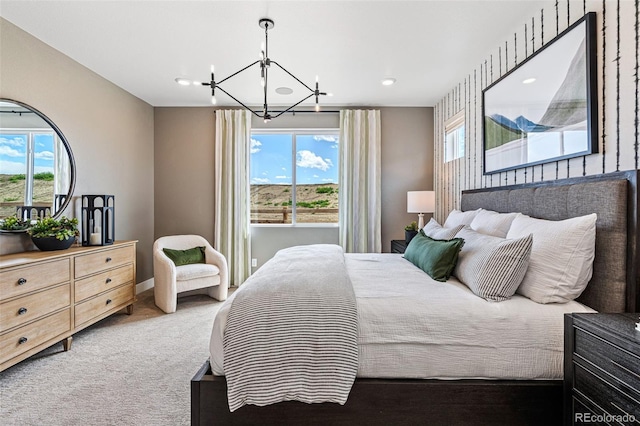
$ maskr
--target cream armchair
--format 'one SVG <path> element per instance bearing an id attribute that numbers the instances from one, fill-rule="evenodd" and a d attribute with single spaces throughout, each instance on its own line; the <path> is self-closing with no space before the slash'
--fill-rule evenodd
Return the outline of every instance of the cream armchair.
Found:
<path id="1" fill-rule="evenodd" d="M 176 311 L 178 293 L 199 289 L 208 288 L 207 293 L 210 297 L 222 301 L 227 298 L 228 288 L 228 269 L 225 257 L 213 248 L 204 237 L 196 235 L 177 235 L 162 237 L 156 240 L 153 247 L 154 281 L 154 292 L 155 304 L 166 313 L 172 313 Z M 176 266 L 173 261 L 166 256 L 162 249 L 167 248 L 181 250 L 191 249 L 198 246 L 205 246 L 205 263 Z"/>

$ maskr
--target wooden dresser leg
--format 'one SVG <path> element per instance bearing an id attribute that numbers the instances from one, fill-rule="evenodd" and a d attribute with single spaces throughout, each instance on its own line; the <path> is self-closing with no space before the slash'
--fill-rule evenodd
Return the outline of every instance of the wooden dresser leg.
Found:
<path id="1" fill-rule="evenodd" d="M 133 309 L 134 305 L 133 304 L 126 306 L 126 312 L 128 315 L 132 315 L 133 313 Z"/>
<path id="2" fill-rule="evenodd" d="M 64 351 L 69 351 L 71 348 L 73 337 L 71 336 L 70 336 L 62 341 Z"/>

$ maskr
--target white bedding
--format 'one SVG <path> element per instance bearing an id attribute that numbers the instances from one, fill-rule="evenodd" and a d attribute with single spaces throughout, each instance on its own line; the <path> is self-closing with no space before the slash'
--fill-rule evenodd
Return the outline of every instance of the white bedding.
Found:
<path id="1" fill-rule="evenodd" d="M 516 294 L 510 300 L 492 303 L 474 295 L 468 288 L 453 278 L 446 282 L 437 282 L 398 254 L 346 254 L 346 264 L 356 295 L 359 325 L 359 360 L 358 377 L 366 378 L 511 379 L 561 379 L 563 372 L 563 314 L 571 312 L 592 312 L 593 310 L 575 301 L 563 304 L 539 304 Z M 222 341 L 226 320 L 233 297 L 232 295 L 219 310 L 214 322 L 210 344 L 212 372 L 216 375 L 224 375 Z"/>

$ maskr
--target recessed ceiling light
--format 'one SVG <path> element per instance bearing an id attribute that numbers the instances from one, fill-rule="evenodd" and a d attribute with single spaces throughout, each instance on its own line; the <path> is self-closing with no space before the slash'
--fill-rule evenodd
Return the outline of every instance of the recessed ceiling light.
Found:
<path id="1" fill-rule="evenodd" d="M 394 78 L 386 78 L 382 80 L 382 84 L 386 86 L 388 86 L 393 85 L 396 81 L 396 79 Z"/>
<path id="2" fill-rule="evenodd" d="M 528 78 L 522 81 L 523 84 L 530 84 L 536 81 L 536 78 L 535 78 L 531 77 L 533 78 Z"/>
<path id="3" fill-rule="evenodd" d="M 181 85 L 186 86 L 190 85 L 192 84 L 191 80 L 184 78 L 175 78 L 175 82 Z"/>
<path id="4" fill-rule="evenodd" d="M 289 95 L 293 93 L 293 91 L 291 88 L 287 87 L 279 87 L 275 89 L 275 92 L 282 95 Z"/>

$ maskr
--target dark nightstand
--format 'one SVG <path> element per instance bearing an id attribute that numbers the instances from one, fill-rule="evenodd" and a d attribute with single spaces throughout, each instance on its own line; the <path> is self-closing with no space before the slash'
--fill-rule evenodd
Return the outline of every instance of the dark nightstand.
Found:
<path id="1" fill-rule="evenodd" d="M 640 322 L 638 314 L 596 314 L 577 313 L 565 315 L 564 396 L 564 425 L 599 424 L 640 424 L 640 331 L 635 331 L 635 323 Z"/>
<path id="2" fill-rule="evenodd" d="M 405 240 L 392 240 L 391 243 L 391 252 L 394 253 L 404 253 L 407 245 Z"/>

